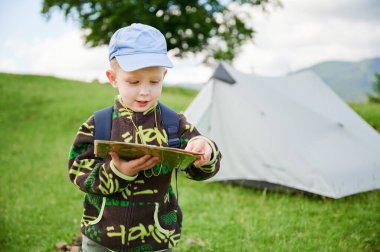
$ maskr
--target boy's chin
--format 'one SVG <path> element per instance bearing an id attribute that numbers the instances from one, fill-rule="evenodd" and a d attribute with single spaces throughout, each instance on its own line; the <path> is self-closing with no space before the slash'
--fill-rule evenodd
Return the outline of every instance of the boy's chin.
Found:
<path id="1" fill-rule="evenodd" d="M 133 108 L 131 109 L 135 112 L 144 112 L 149 108 L 143 108 L 145 109 L 139 108 Z"/>
<path id="2" fill-rule="evenodd" d="M 145 104 L 138 103 L 134 104 L 133 108 L 131 109 L 135 112 L 144 112 L 150 108 L 150 107 L 154 105 L 154 103 L 150 102 Z"/>

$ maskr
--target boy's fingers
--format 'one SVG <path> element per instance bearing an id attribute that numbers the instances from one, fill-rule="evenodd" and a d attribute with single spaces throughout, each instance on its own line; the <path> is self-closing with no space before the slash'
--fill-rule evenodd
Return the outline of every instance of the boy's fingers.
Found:
<path id="1" fill-rule="evenodd" d="M 160 160 L 156 157 L 154 157 L 150 159 L 145 163 L 144 162 L 144 167 L 151 168 L 156 164 L 158 164 L 156 163 Z"/>
<path id="2" fill-rule="evenodd" d="M 138 161 L 138 162 L 133 164 L 134 168 L 135 169 L 139 170 L 143 170 L 149 167 L 150 168 L 154 166 L 159 160 L 159 158 L 157 157 L 153 157 L 149 155 L 147 155 L 139 159 L 133 161 Z"/>
<path id="3" fill-rule="evenodd" d="M 152 165 L 142 168 L 142 170 L 148 170 L 152 169 L 155 165 L 156 164 Z"/>
<path id="4" fill-rule="evenodd" d="M 201 145 L 195 144 L 193 145 L 191 145 L 189 149 L 189 151 L 196 152 L 200 152 L 198 153 L 202 152 L 203 149 Z"/>
<path id="5" fill-rule="evenodd" d="M 151 156 L 149 155 L 145 155 L 140 158 L 130 161 L 132 166 L 135 167 L 140 167 L 145 163 L 148 161 Z"/>
<path id="6" fill-rule="evenodd" d="M 194 162 L 194 165 L 198 166 L 202 166 L 203 163 L 202 160 L 196 160 L 198 161 Z"/>
<path id="7" fill-rule="evenodd" d="M 210 161 L 211 157 L 212 151 L 210 152 L 207 148 L 205 154 L 199 157 L 196 162 L 193 163 L 196 164 L 194 165 L 201 166 L 205 164 Z"/>
<path id="8" fill-rule="evenodd" d="M 211 146 L 207 143 L 207 146 L 205 148 L 205 153 L 208 153 L 206 154 L 211 155 L 213 150 L 212 150 Z"/>
<path id="9" fill-rule="evenodd" d="M 186 147 L 185 150 L 188 151 L 192 151 L 192 148 L 193 146 L 191 141 Z"/>
<path id="10" fill-rule="evenodd" d="M 193 140 L 195 141 L 191 141 L 186 147 L 185 150 L 190 151 L 197 152 L 197 148 L 198 149 L 202 146 L 200 146 L 198 141 L 197 140 Z"/>
<path id="11" fill-rule="evenodd" d="M 114 152 L 111 152 L 109 153 L 113 161 L 118 163 L 119 162 L 119 158 L 118 154 Z"/>
<path id="12" fill-rule="evenodd" d="M 202 155 L 201 157 L 200 155 L 194 163 L 195 165 L 199 166 L 204 163 L 204 156 Z"/>
<path id="13" fill-rule="evenodd" d="M 211 148 L 206 148 L 205 154 L 204 155 L 206 160 L 210 161 L 211 160 L 212 150 Z"/>

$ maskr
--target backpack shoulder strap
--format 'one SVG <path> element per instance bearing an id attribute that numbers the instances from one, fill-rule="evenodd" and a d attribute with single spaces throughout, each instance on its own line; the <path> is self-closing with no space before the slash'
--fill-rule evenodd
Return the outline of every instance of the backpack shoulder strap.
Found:
<path id="1" fill-rule="evenodd" d="M 167 132 L 168 136 L 168 141 L 169 147 L 175 148 L 179 148 L 180 146 L 180 141 L 178 136 L 179 130 L 179 118 L 178 113 L 161 103 L 159 103 L 159 105 L 165 130 Z"/>
<path id="2" fill-rule="evenodd" d="M 180 141 L 178 136 L 179 128 L 179 117 L 177 113 L 173 110 L 161 103 L 159 103 L 160 109 L 165 130 L 167 132 L 168 136 L 169 147 L 176 148 L 180 148 Z M 94 123 L 95 133 L 94 140 L 110 140 L 111 135 L 113 106 L 110 106 L 95 112 L 94 115 Z"/>
<path id="3" fill-rule="evenodd" d="M 94 140 L 110 140 L 111 136 L 112 122 L 113 106 L 109 106 L 94 113 L 94 128 L 95 132 L 94 136 Z"/>

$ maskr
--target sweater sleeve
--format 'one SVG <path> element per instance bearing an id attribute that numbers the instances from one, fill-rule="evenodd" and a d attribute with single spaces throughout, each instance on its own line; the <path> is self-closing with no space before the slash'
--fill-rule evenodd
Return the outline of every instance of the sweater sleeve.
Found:
<path id="1" fill-rule="evenodd" d="M 216 144 L 211 140 L 201 135 L 195 127 L 188 122 L 183 114 L 180 114 L 180 130 L 179 134 L 180 138 L 180 148 L 184 150 L 189 142 L 199 138 L 205 139 L 209 144 L 213 151 L 210 162 L 202 166 L 198 166 L 192 165 L 183 170 L 186 177 L 193 180 L 204 180 L 208 179 L 212 177 L 219 171 L 220 163 L 222 156 Z"/>
<path id="2" fill-rule="evenodd" d="M 95 194 L 108 195 L 123 191 L 128 185 L 132 181 L 137 177 L 130 177 L 125 175 L 118 171 L 111 160 L 103 160 L 94 156 L 94 119 L 92 115 L 85 123 L 83 123 L 79 129 L 75 138 L 69 154 L 68 171 L 70 180 L 81 190 L 85 192 Z"/>

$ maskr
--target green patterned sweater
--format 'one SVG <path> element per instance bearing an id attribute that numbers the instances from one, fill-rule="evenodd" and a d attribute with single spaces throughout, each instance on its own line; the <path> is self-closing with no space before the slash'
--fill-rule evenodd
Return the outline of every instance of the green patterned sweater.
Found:
<path id="1" fill-rule="evenodd" d="M 174 247 L 180 239 L 180 230 L 182 219 L 182 214 L 171 185 L 171 178 L 174 167 L 157 164 L 150 170 L 141 172 L 135 177 L 129 177 L 124 175 L 116 169 L 110 159 L 101 160 L 94 157 L 94 119 L 92 115 L 79 129 L 76 136 L 69 155 L 68 171 L 70 180 L 85 194 L 83 205 L 84 209 L 81 225 L 81 232 L 92 240 L 114 251 L 156 251 Z M 117 97 L 115 100 L 111 136 L 111 140 L 132 143 L 140 143 L 142 139 L 146 144 L 168 146 L 168 138 L 161 121 L 159 108 L 156 104 L 145 112 L 134 112 L 124 106 Z M 221 156 L 215 143 L 208 140 L 213 149 L 213 154 L 210 162 L 202 167 L 190 166 L 183 170 L 186 177 L 195 180 L 204 180 L 213 176 L 218 172 Z M 181 150 L 185 148 L 189 140 L 200 135 L 196 128 L 186 121 L 185 117 L 180 113 L 180 126 L 179 133 L 181 145 Z M 138 132 L 133 124 L 137 126 Z"/>

